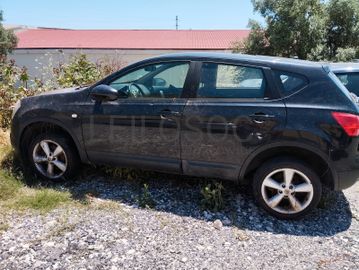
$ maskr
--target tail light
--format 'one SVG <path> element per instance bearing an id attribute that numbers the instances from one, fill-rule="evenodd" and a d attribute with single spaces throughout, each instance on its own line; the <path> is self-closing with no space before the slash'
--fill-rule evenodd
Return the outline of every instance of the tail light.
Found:
<path id="1" fill-rule="evenodd" d="M 340 126 L 342 127 L 348 136 L 353 137 L 359 136 L 359 116 L 357 115 L 347 113 L 337 112 L 332 112 L 332 115 Z"/>

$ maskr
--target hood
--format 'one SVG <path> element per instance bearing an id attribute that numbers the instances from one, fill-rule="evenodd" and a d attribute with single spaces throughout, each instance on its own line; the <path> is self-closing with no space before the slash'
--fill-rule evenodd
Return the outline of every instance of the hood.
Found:
<path id="1" fill-rule="evenodd" d="M 75 92 L 78 88 L 79 87 L 70 87 L 72 88 L 67 88 L 55 90 L 48 91 L 41 93 L 35 96 L 42 96 L 51 95 L 55 95 L 71 93 Z"/>

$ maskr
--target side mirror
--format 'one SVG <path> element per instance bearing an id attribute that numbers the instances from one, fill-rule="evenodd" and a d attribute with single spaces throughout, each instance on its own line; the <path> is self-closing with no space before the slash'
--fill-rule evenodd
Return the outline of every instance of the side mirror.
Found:
<path id="1" fill-rule="evenodd" d="M 107 85 L 102 84 L 95 87 L 91 90 L 91 98 L 97 101 L 113 101 L 118 99 L 119 98 L 119 94 L 117 90 Z"/>
<path id="2" fill-rule="evenodd" d="M 160 78 L 153 78 L 153 82 L 152 85 L 158 87 L 162 87 L 166 86 L 166 81 L 164 79 Z"/>

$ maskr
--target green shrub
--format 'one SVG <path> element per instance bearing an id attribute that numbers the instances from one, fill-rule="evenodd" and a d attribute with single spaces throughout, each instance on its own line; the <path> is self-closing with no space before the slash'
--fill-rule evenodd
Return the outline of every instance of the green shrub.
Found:
<path id="1" fill-rule="evenodd" d="M 21 68 L 15 65 L 15 61 L 12 60 L 8 61 L 4 59 L 0 60 L 0 128 L 4 130 L 9 129 L 11 121 L 12 109 L 15 103 L 22 98 L 32 96 L 38 93 L 58 88 L 65 87 L 81 86 L 91 84 L 112 73 L 121 68 L 124 64 L 118 59 L 102 59 L 96 63 L 90 62 L 85 54 L 74 55 L 66 64 L 61 63 L 55 65 L 51 63 L 47 66 L 41 68 L 49 77 L 48 81 L 43 81 L 37 78 L 30 78 L 25 67 Z"/>
<path id="2" fill-rule="evenodd" d="M 152 197 L 150 191 L 149 193 L 149 188 L 148 184 L 144 184 L 140 194 L 138 197 L 138 203 L 141 208 L 145 208 L 150 209 L 154 208 L 156 204 Z"/>
<path id="3" fill-rule="evenodd" d="M 101 72 L 94 63 L 90 62 L 85 54 L 74 55 L 70 60 L 68 64 L 60 64 L 53 69 L 54 76 L 59 86 L 64 87 L 80 86 L 87 85 L 93 83 L 97 81 L 101 78 Z"/>
<path id="4" fill-rule="evenodd" d="M 215 212 L 217 212 L 223 209 L 224 207 L 224 202 L 222 194 L 224 190 L 222 183 L 216 182 L 213 184 L 209 184 L 200 190 L 203 197 L 201 201 L 201 205 L 203 209 L 208 210 Z"/>
<path id="5" fill-rule="evenodd" d="M 337 53 L 334 60 L 338 62 L 346 62 L 351 61 L 356 58 L 358 49 L 354 48 L 338 48 Z"/>
<path id="6" fill-rule="evenodd" d="M 37 92 L 36 87 L 32 88 L 28 88 L 29 77 L 26 68 L 20 68 L 16 66 L 14 61 L 7 61 L 3 60 L 5 61 L 0 61 L 0 128 L 5 129 L 9 128 L 11 119 L 12 110 L 12 106 L 21 98 L 34 95 Z"/>

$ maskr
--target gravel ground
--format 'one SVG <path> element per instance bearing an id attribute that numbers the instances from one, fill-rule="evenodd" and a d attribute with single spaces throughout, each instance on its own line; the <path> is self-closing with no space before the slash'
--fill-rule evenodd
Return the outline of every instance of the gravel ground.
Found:
<path id="1" fill-rule="evenodd" d="M 301 221 L 280 221 L 269 216 L 253 204 L 253 199 L 248 191 L 226 182 L 226 209 L 216 214 L 200 210 L 200 188 L 205 183 L 183 178 L 167 179 L 165 175 L 156 179 L 148 179 L 150 193 L 156 203 L 155 209 L 141 209 L 136 205 L 141 181 L 121 181 L 107 180 L 104 176 L 94 175 L 66 187 L 76 196 L 86 193 L 92 193 L 89 205 L 64 207 L 43 215 L 31 213 L 13 215 L 7 219 L 8 227 L 0 236 L 0 269 L 244 269 L 359 269 L 359 184 L 343 192 L 331 192 L 325 199 L 321 207 Z"/>

